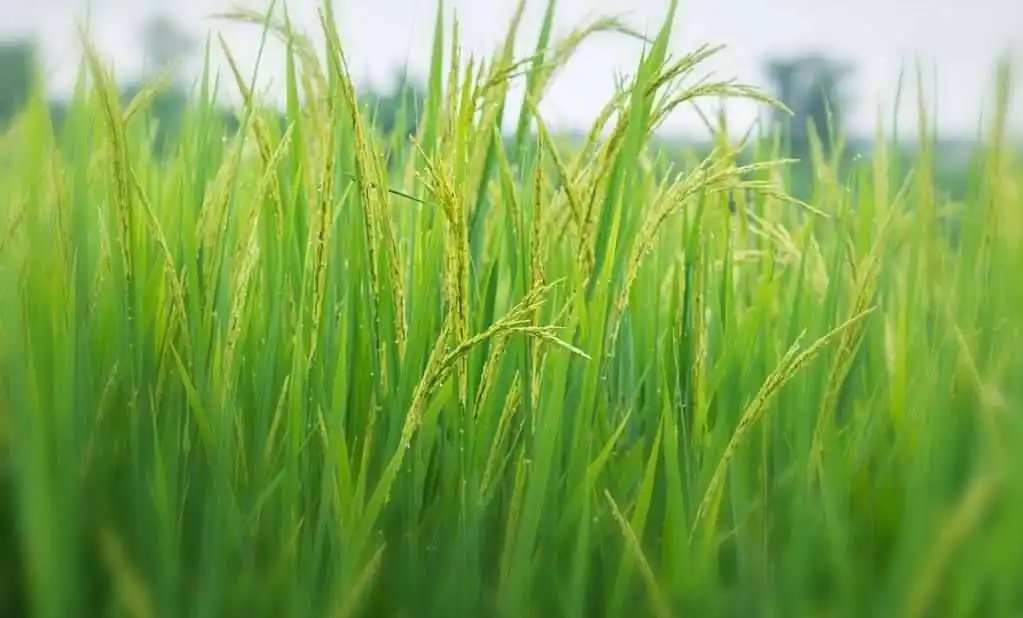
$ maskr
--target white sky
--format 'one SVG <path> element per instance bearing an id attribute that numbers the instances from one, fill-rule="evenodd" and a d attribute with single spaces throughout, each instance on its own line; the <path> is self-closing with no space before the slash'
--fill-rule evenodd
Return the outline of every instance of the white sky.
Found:
<path id="1" fill-rule="evenodd" d="M 705 66 L 720 74 L 767 87 L 762 67 L 769 56 L 815 50 L 833 54 L 856 63 L 857 71 L 850 84 L 858 101 L 849 119 L 853 129 L 871 131 L 879 104 L 889 120 L 900 69 L 906 69 L 908 82 L 915 82 L 916 59 L 924 63 L 928 105 L 944 136 L 972 136 L 991 96 L 997 55 L 1010 52 L 1019 68 L 1017 82 L 1023 80 L 1023 0 L 681 0 L 671 48 L 677 55 L 704 43 L 728 45 L 722 55 Z M 408 63 L 414 72 L 427 70 L 437 0 L 337 0 L 335 5 L 344 44 L 357 78 L 385 83 L 394 67 Z M 250 69 L 259 43 L 259 28 L 206 21 L 208 15 L 237 5 L 264 10 L 270 1 L 192 0 L 92 0 L 90 11 L 93 36 L 118 69 L 130 72 L 139 68 L 138 28 L 142 18 L 155 9 L 162 9 L 201 37 L 211 26 L 223 33 L 236 57 Z M 640 50 L 639 44 L 618 35 L 605 35 L 588 42 L 557 79 L 542 106 L 547 122 L 556 126 L 585 129 L 611 93 L 616 72 L 633 70 Z M 42 40 L 55 88 L 67 87 L 78 58 L 74 22 L 86 18 L 86 0 L 0 0 L 0 36 L 35 34 Z M 593 16 L 615 14 L 642 30 L 655 33 L 667 9 L 668 0 L 560 0 L 554 30 L 562 34 Z M 516 0 L 445 0 L 446 8 L 457 10 L 465 52 L 487 54 L 500 44 Z M 547 0 L 528 0 L 518 54 L 531 52 Z M 319 0 L 286 0 L 294 22 L 317 38 Z M 260 74 L 279 83 L 283 64 L 279 46 L 272 46 Z M 905 91 L 900 122 L 908 133 L 915 131 L 915 89 Z M 695 113 L 684 109 L 669 121 L 665 129 L 700 130 Z M 754 118 L 757 108 L 738 104 L 729 107 L 731 121 L 741 129 Z M 1014 128 L 1023 130 L 1023 114 L 1015 113 Z M 1017 86 L 1016 109 L 1023 91 Z"/>

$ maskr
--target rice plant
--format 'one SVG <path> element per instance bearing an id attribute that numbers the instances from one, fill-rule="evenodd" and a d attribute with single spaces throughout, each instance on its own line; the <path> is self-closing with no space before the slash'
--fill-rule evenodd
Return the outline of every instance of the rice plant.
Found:
<path id="1" fill-rule="evenodd" d="M 426 103 L 414 139 L 380 133 L 358 100 L 329 2 L 314 33 L 296 32 L 284 10 L 222 15 L 260 30 L 265 52 L 285 55 L 284 114 L 265 103 L 221 39 L 206 51 L 227 56 L 233 71 L 221 82 L 206 67 L 169 155 L 156 158 L 146 109 L 159 83 L 122 106 L 111 72 L 88 43 L 77 90 L 58 129 L 38 95 L 0 141 L 5 208 L 0 221 L 0 615 L 49 617 L 279 616 L 1019 616 L 1023 606 L 1017 575 L 1023 570 L 1023 428 L 1020 421 L 1023 329 L 1023 167 L 1005 129 L 1011 73 L 999 71 L 997 106 L 977 147 L 968 201 L 948 204 L 935 189 L 933 143 L 923 105 L 918 159 L 906 169 L 883 122 L 877 122 L 876 151 L 849 171 L 817 152 L 812 200 L 792 199 L 784 183 L 787 160 L 770 134 L 738 144 L 721 131 L 711 154 L 684 167 L 665 162 L 650 142 L 661 121 L 695 101 L 735 96 L 780 105 L 751 86 L 701 73 L 715 46 L 669 54 L 675 4 L 583 144 L 566 149 L 546 126 L 538 105 L 559 69 L 597 32 L 640 37 L 623 22 L 601 18 L 557 38 L 551 0 L 535 50 L 515 51 L 522 1 L 501 46 L 485 59 L 462 55 L 457 22 L 439 6 Z M 229 132 L 214 103 L 225 86 L 241 93 L 237 132 Z M 514 80 L 525 80 L 522 110 L 509 136 L 499 130 Z"/>

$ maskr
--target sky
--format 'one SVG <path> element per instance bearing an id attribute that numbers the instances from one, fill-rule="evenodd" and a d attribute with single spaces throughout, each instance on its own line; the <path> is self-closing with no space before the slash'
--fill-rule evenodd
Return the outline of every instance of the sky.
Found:
<path id="1" fill-rule="evenodd" d="M 923 67 L 924 98 L 943 137 L 974 137 L 982 118 L 990 116 L 997 58 L 1008 54 L 1019 68 L 1017 82 L 1023 81 L 1023 0 L 680 0 L 670 50 L 678 56 L 706 43 L 727 47 L 704 66 L 708 72 L 766 88 L 770 86 L 763 68 L 768 58 L 806 52 L 824 53 L 854 64 L 855 72 L 849 83 L 856 103 L 847 116 L 850 130 L 871 132 L 880 112 L 890 128 L 900 71 L 906 71 L 903 100 L 897 117 L 902 133 L 915 133 L 916 66 Z M 177 0 L 0 0 L 0 37 L 35 36 L 41 43 L 52 88 L 61 92 L 70 86 L 79 57 L 75 21 L 88 21 L 93 38 L 120 75 L 130 75 L 141 68 L 139 30 L 145 17 L 161 10 L 201 40 L 209 32 L 220 32 L 241 64 L 251 71 L 260 41 L 260 28 L 226 23 L 209 17 L 236 6 L 265 11 L 270 1 Z M 335 6 L 342 38 L 356 81 L 384 86 L 397 68 L 407 65 L 414 74 L 426 75 L 437 7 L 436 0 L 336 0 Z M 586 130 L 613 91 L 616 74 L 634 71 L 642 45 L 619 34 L 607 34 L 588 40 L 556 79 L 540 107 L 546 123 L 559 128 Z M 598 16 L 619 16 L 636 29 L 654 34 L 663 23 L 670 0 L 559 0 L 555 22 L 555 36 L 562 35 Z M 488 55 L 501 43 L 515 6 L 516 0 L 444 0 L 449 15 L 457 11 L 464 54 Z M 528 0 L 517 51 L 520 56 L 532 52 L 547 0 Z M 317 39 L 317 10 L 323 0 L 285 0 L 294 23 Z M 280 46 L 271 46 L 260 68 L 261 83 L 273 93 L 282 79 L 283 57 Z M 743 132 L 765 108 L 734 102 L 728 106 L 729 122 Z M 666 122 L 665 131 L 698 132 L 702 123 L 691 109 L 682 109 Z M 1023 135 L 1023 112 L 1012 116 L 1012 129 Z M 1023 88 L 1016 86 L 1016 109 L 1023 110 Z"/>

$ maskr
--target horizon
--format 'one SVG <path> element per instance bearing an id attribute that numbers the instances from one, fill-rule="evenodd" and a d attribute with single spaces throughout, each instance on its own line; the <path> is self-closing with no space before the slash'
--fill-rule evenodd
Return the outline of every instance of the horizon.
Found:
<path id="1" fill-rule="evenodd" d="M 696 49 L 700 44 L 725 45 L 723 52 L 705 63 L 703 70 L 771 91 L 762 67 L 769 57 L 824 53 L 855 65 L 848 86 L 853 95 L 844 132 L 851 136 L 871 135 L 879 112 L 889 133 L 893 128 L 893 98 L 903 71 L 903 91 L 897 119 L 900 139 L 917 135 L 915 58 L 919 58 L 923 75 L 925 104 L 942 140 L 973 140 L 989 112 L 999 57 L 1011 60 L 1014 70 L 1014 99 L 1018 99 L 1019 70 L 1023 56 L 1023 11 L 1010 0 L 992 0 L 926 13 L 924 22 L 914 0 L 898 0 L 879 6 L 880 0 L 865 0 L 857 11 L 837 4 L 813 4 L 806 0 L 782 0 L 769 15 L 778 28 L 767 28 L 754 17 L 763 7 L 754 0 L 736 0 L 747 19 L 723 16 L 708 3 L 679 3 L 670 50 L 676 56 Z M 114 64 L 120 82 L 139 77 L 144 67 L 139 39 L 145 18 L 162 11 L 200 45 L 187 67 L 198 76 L 203 40 L 210 34 L 213 71 L 223 77 L 229 75 L 215 34 L 220 32 L 248 77 L 260 42 L 260 27 L 205 20 L 204 16 L 239 3 L 207 0 L 176 6 L 157 0 L 130 5 L 121 0 L 93 0 L 90 14 L 85 0 L 63 0 L 47 5 L 0 0 L 0 9 L 12 16 L 0 30 L 0 39 L 28 36 L 36 41 L 46 64 L 49 92 L 57 98 L 71 90 L 78 61 L 74 23 L 91 14 L 89 30 L 104 59 Z M 379 0 L 371 5 L 339 2 L 334 5 L 354 81 L 363 88 L 386 89 L 406 67 L 417 82 L 425 81 L 437 2 L 411 4 L 411 0 Z M 570 63 L 557 76 L 539 107 L 551 129 L 570 134 L 586 131 L 601 105 L 610 98 L 616 72 L 632 72 L 642 45 L 621 35 L 600 35 L 584 44 Z M 623 15 L 627 24 L 646 34 L 655 34 L 663 21 L 669 0 L 566 0 L 557 4 L 554 29 L 556 38 L 596 16 Z M 466 0 L 446 0 L 444 37 L 449 41 L 452 17 L 457 13 L 464 57 L 488 55 L 503 38 L 515 2 L 503 0 L 483 8 Z M 518 57 L 531 53 L 546 1 L 528 1 L 515 50 Z M 706 130 L 692 109 L 682 109 L 665 122 L 659 136 L 706 137 Z M 282 47 L 271 39 L 260 65 L 259 91 L 280 82 L 284 67 Z M 316 12 L 322 2 L 284 2 L 294 23 L 320 45 Z M 733 100 L 726 106 L 731 132 L 743 135 L 767 108 Z M 1011 133 L 1023 135 L 1023 115 L 1017 107 L 1010 121 Z M 227 80 L 224 103 L 237 103 L 237 94 Z M 715 115 L 717 106 L 705 100 L 700 109 Z M 907 21 L 920 27 L 914 32 L 899 32 Z M 521 98 L 522 84 L 515 83 L 513 100 Z M 268 2 L 246 7 L 265 12 Z M 878 35 L 874 41 L 861 41 L 867 32 Z M 506 113 L 517 114 L 519 105 L 511 105 Z"/>

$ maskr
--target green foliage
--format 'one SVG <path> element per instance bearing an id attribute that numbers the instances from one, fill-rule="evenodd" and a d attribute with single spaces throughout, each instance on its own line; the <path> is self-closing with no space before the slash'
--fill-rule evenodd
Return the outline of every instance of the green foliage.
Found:
<path id="1" fill-rule="evenodd" d="M 551 1 L 536 50 L 520 61 L 509 43 L 484 61 L 462 57 L 455 23 L 439 8 L 434 53 L 414 142 L 375 130 L 350 78 L 329 2 L 322 13 L 323 55 L 283 17 L 235 14 L 285 45 L 287 106 L 282 115 L 261 103 L 224 45 L 244 106 L 233 134 L 214 106 L 214 86 L 205 72 L 160 160 L 150 147 L 155 86 L 145 86 L 126 104 L 94 51 L 59 129 L 37 99 L 0 140 L 0 186 L 10 206 L 0 213 L 0 530 L 0 615 L 51 617 L 360 616 L 1015 616 L 1023 607 L 1017 574 L 1023 570 L 1023 428 L 1020 424 L 1023 329 L 1023 165 L 1003 140 L 1009 89 L 1001 87 L 990 131 L 977 151 L 966 198 L 948 203 L 936 189 L 934 136 L 922 133 L 920 153 L 909 167 L 879 124 L 874 155 L 840 173 L 833 154 L 815 154 L 809 203 L 792 200 L 777 143 L 765 139 L 738 149 L 721 133 L 706 156 L 688 155 L 684 173 L 653 149 L 650 136 L 669 111 L 697 97 L 740 96 L 775 104 L 756 90 L 733 82 L 694 79 L 711 47 L 678 57 L 667 53 L 675 4 L 641 61 L 582 145 L 560 149 L 537 111 L 553 73 L 591 33 L 629 31 L 615 20 L 598 20 L 556 39 Z M 497 121 L 519 76 L 527 83 L 519 131 L 502 138 Z M 521 6 L 505 37 L 516 37 Z"/>

